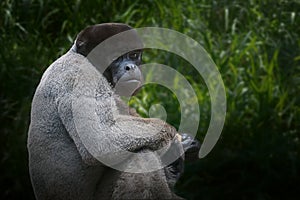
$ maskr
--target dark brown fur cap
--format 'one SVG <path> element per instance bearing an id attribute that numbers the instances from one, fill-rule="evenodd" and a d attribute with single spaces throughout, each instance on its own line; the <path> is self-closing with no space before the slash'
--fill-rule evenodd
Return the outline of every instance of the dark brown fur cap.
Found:
<path id="1" fill-rule="evenodd" d="M 119 33 L 132 29 L 133 28 L 128 25 L 120 23 L 102 23 L 104 24 L 99 24 L 91 26 L 88 27 L 81 31 L 78 35 L 75 42 L 76 48 L 76 52 L 86 56 L 99 44 L 110 37 Z"/>

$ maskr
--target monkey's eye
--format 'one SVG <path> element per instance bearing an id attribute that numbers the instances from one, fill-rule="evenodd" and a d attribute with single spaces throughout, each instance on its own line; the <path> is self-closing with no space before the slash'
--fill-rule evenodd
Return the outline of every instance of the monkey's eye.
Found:
<path id="1" fill-rule="evenodd" d="M 140 55 L 140 53 L 138 52 L 131 52 L 129 53 L 128 54 L 128 58 L 132 60 L 136 60 L 139 59 Z"/>

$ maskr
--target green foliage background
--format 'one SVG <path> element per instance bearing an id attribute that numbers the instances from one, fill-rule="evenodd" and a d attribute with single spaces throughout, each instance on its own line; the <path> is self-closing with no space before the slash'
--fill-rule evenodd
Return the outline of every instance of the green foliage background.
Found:
<path id="1" fill-rule="evenodd" d="M 186 166 L 186 172 L 177 185 L 176 189 L 177 193 L 189 199 L 297 199 L 300 183 L 300 122 L 300 4 L 299 0 L 193 0 L 181 1 L 171 0 L 167 1 L 151 0 L 136 1 L 72 0 L 1 0 L 0 5 L 0 98 L 1 108 L 0 117 L 1 131 L 0 142 L 1 156 L 0 199 L 34 199 L 28 174 L 26 140 L 29 121 L 31 99 L 41 76 L 46 67 L 69 49 L 77 33 L 87 25 L 108 22 L 123 22 L 135 27 L 155 26 L 169 28 L 183 33 L 197 40 L 208 52 L 219 68 L 226 87 L 227 97 L 227 113 L 225 126 L 221 137 L 214 150 L 205 158 Z M 197 93 L 201 111 L 201 120 L 198 138 L 203 140 L 210 118 L 210 104 L 209 95 L 202 79 L 190 65 L 183 60 L 169 53 L 156 50 L 145 52 L 145 62 L 158 62 L 174 67 L 188 79 Z M 168 111 L 168 122 L 177 127 L 180 122 L 180 108 L 175 96 L 167 90 L 158 86 L 147 86 L 139 95 L 130 102 L 142 115 L 147 116 L 147 111 L 153 103 L 163 103 Z"/>

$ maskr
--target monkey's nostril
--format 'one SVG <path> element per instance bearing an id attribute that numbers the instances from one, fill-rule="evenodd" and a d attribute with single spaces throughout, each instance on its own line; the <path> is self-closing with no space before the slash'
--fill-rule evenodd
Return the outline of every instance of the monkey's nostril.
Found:
<path id="1" fill-rule="evenodd" d="M 129 64 L 125 66 L 125 70 L 128 71 L 135 69 L 136 65 L 132 64 Z"/>

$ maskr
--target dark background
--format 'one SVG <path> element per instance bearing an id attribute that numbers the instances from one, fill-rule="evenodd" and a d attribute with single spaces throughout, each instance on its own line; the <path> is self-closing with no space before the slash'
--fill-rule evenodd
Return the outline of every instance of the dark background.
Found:
<path id="1" fill-rule="evenodd" d="M 40 78 L 47 66 L 69 49 L 77 33 L 88 25 L 107 22 L 123 22 L 135 27 L 153 26 L 169 28 L 185 34 L 195 39 L 206 49 L 219 68 L 226 88 L 227 98 L 227 113 L 225 125 L 221 137 L 213 151 L 205 158 L 186 166 L 186 172 L 177 185 L 176 189 L 177 193 L 189 199 L 298 199 L 300 182 L 300 131 L 300 38 L 300 4 L 298 0 L 227 0 L 203 0 L 171 1 L 147 0 L 139 1 L 65 0 L 1 0 L 0 5 L 0 101 L 1 105 L 0 118 L 1 129 L 0 134 L 0 172 L 0 199 L 34 199 L 28 172 L 26 141 L 29 122 L 31 100 Z M 156 50 L 145 52 L 145 62 L 155 62 L 168 65 L 183 73 L 195 90 L 200 104 L 201 114 L 201 121 L 197 138 L 202 140 L 206 132 L 210 117 L 210 104 L 209 95 L 202 79 L 189 64 L 174 55 Z M 175 97 L 165 97 L 165 88 L 150 86 L 142 90 L 130 103 L 137 108 L 141 115 L 146 116 L 148 108 L 154 103 L 161 102 L 166 106 L 168 113 L 168 122 L 177 127 L 180 122 L 179 104 Z"/>

